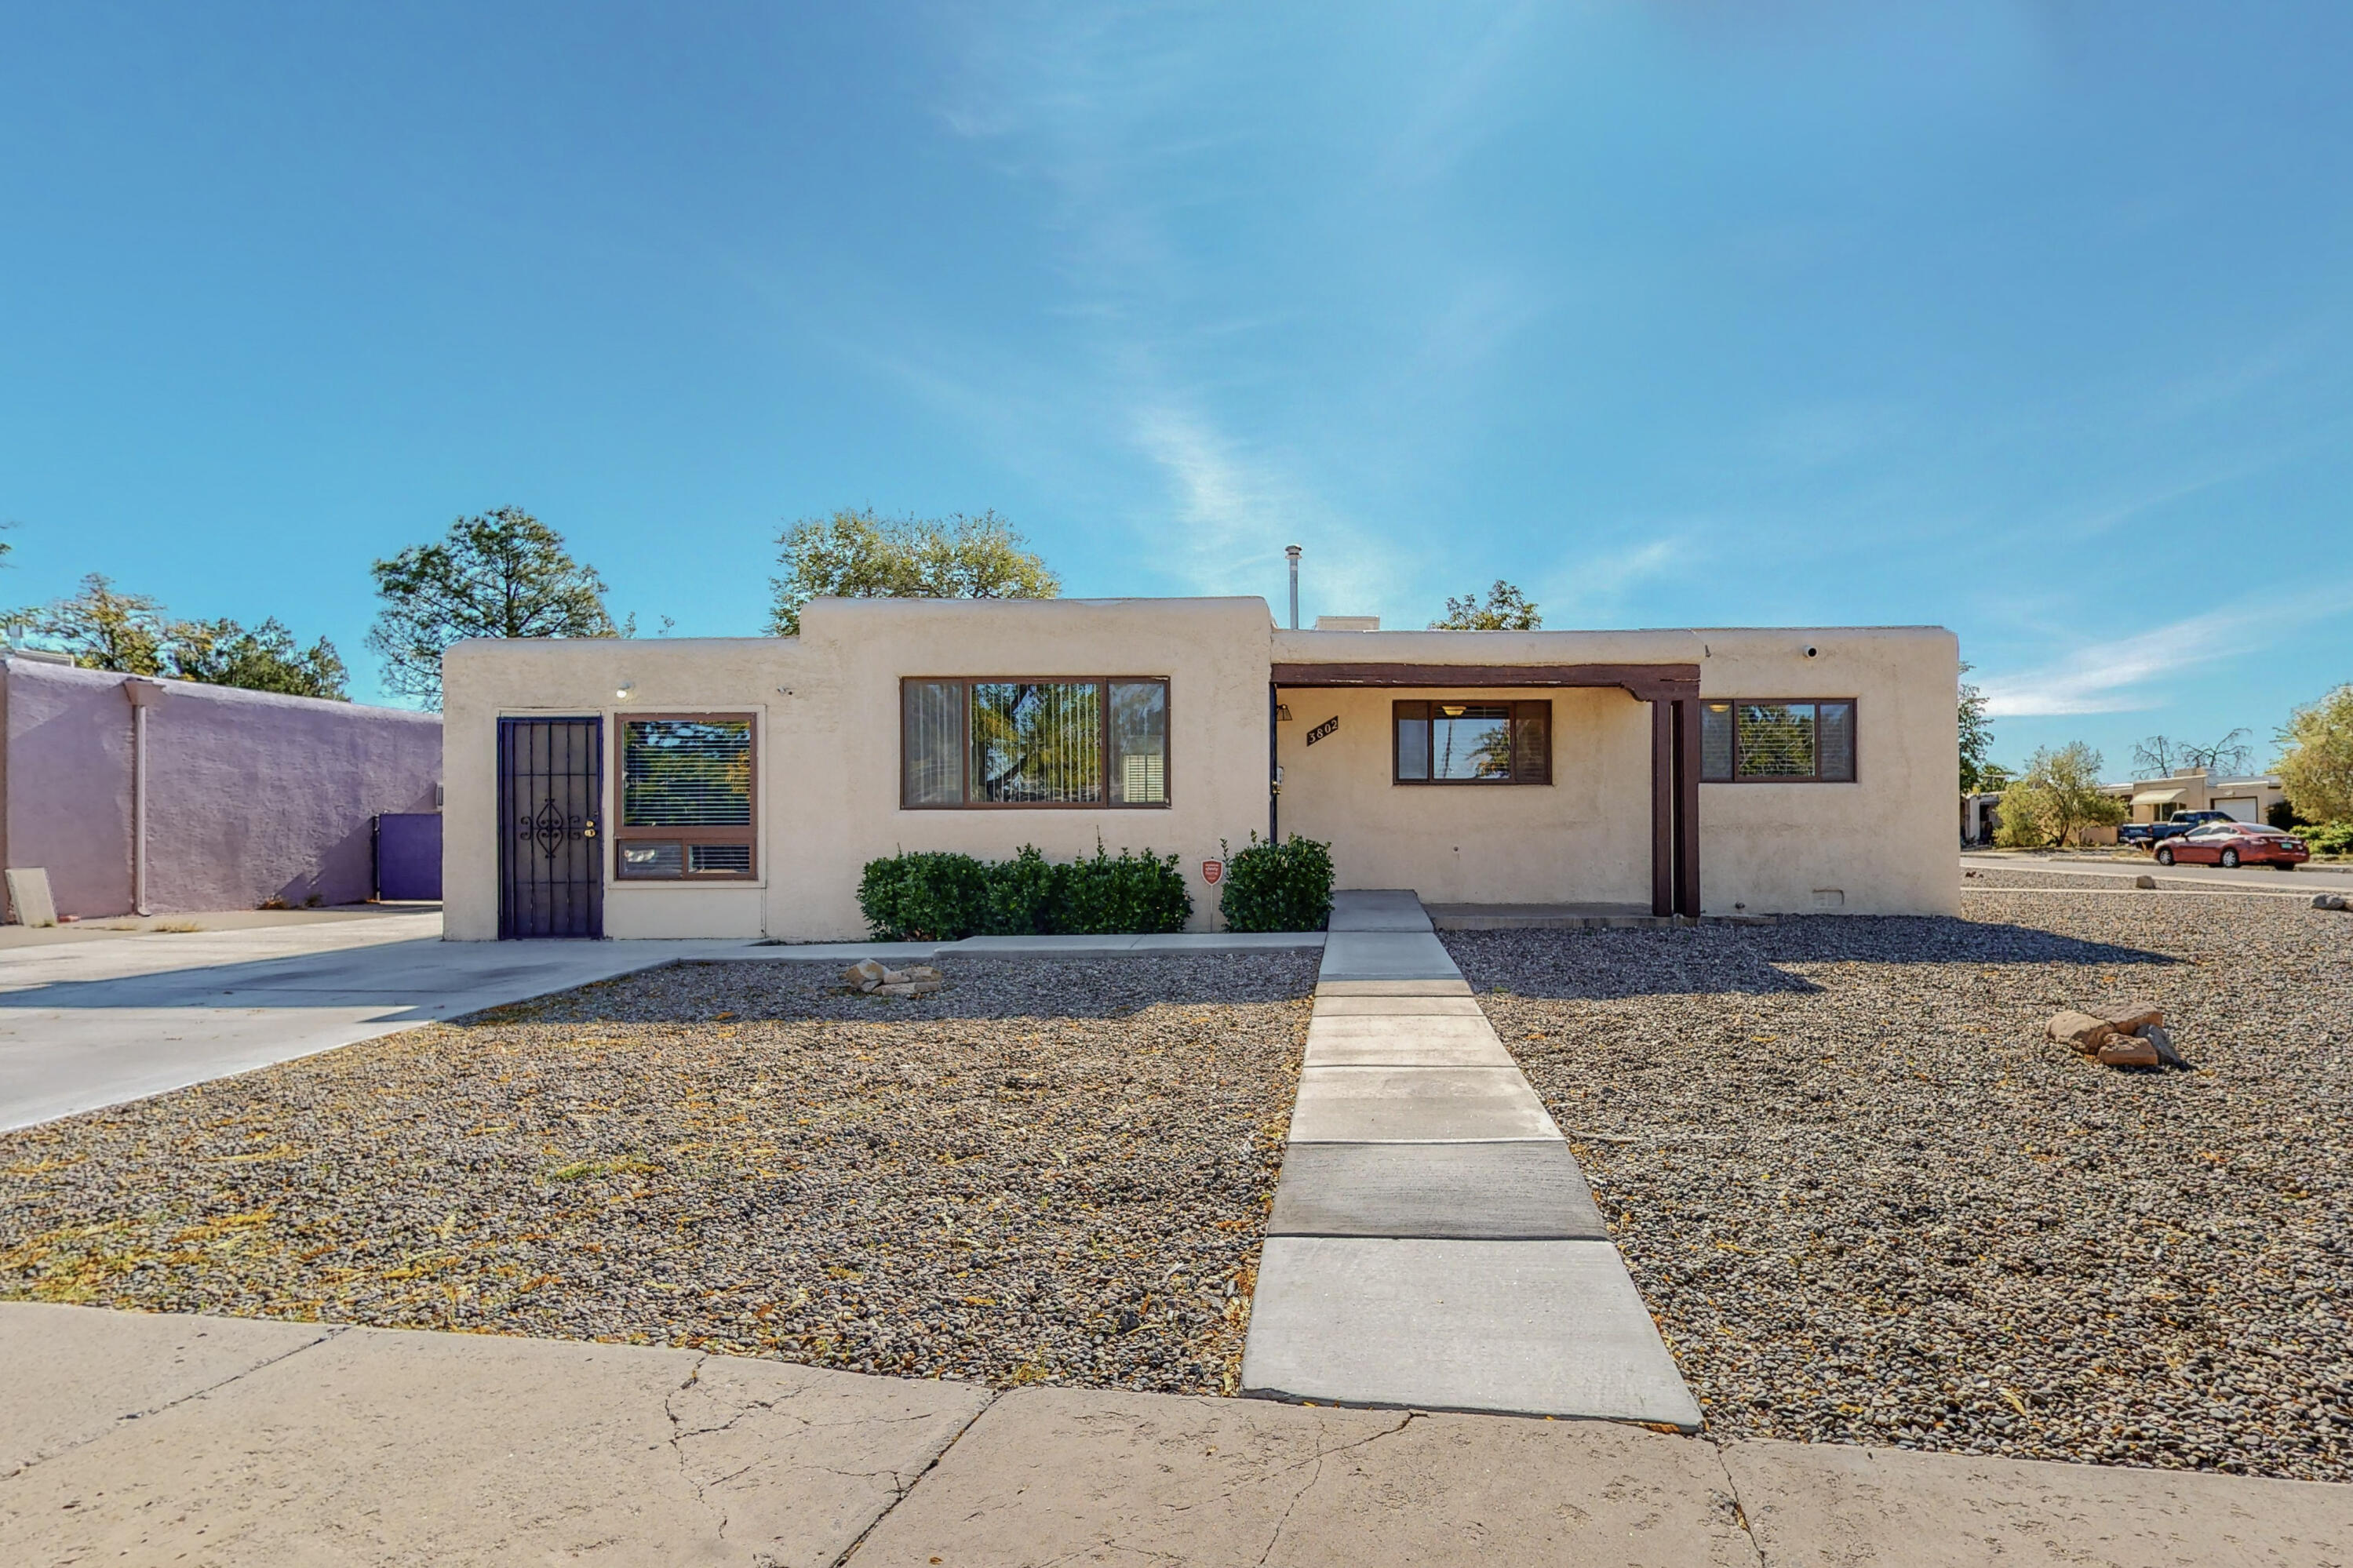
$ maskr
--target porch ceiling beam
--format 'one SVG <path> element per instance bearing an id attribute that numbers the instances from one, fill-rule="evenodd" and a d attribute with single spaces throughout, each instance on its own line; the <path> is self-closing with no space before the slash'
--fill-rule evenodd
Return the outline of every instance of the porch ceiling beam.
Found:
<path id="1" fill-rule="evenodd" d="M 1272 683 L 1281 688 L 1620 688 L 1641 700 L 1696 699 L 1701 673 L 1696 664 L 1480 665 L 1378 663 L 1279 663 L 1272 665 Z"/>

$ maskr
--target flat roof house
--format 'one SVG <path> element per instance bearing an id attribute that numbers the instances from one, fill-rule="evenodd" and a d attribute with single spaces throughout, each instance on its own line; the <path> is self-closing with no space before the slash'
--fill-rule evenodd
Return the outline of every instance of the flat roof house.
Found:
<path id="1" fill-rule="evenodd" d="M 1956 637 L 1935 627 L 1494 632 L 1279 630 L 1261 598 L 1038 601 L 819 600 L 805 607 L 797 638 L 465 641 L 445 656 L 445 929 L 452 939 L 533 936 L 855 938 L 865 931 L 854 894 L 865 861 L 904 849 L 949 849 L 1001 858 L 1031 843 L 1055 859 L 1125 847 L 1177 853 L 1192 887 L 1196 929 L 1215 929 L 1217 900 L 1201 866 L 1256 830 L 1330 841 L 1340 888 L 1413 888 L 1427 903 L 1600 905 L 1639 913 L 1955 913 Z"/>

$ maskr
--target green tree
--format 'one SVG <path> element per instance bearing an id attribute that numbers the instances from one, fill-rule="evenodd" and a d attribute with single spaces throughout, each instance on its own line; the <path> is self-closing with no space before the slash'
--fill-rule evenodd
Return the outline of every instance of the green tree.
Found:
<path id="1" fill-rule="evenodd" d="M 2276 736 L 2285 748 L 2276 769 L 2285 793 L 2298 817 L 2312 823 L 2353 821 L 2353 684 L 2341 686 L 2313 703 L 2295 710 L 2287 725 Z"/>
<path id="2" fill-rule="evenodd" d="M 883 519 L 870 510 L 843 510 L 823 519 L 802 519 L 778 535 L 780 574 L 772 579 L 775 597 L 770 629 L 776 636 L 798 636 L 801 610 L 814 597 L 839 597 L 1045 599 L 1060 595 L 1060 581 L 1008 521 L 989 510 L 973 518 L 956 514 L 944 519 Z"/>
<path id="3" fill-rule="evenodd" d="M 1964 682 L 1959 687 L 1957 719 L 1960 791 L 1967 795 L 2000 787 L 1990 781 L 1989 757 L 1994 735 L 1987 711 L 1987 701 L 1976 685 Z M 1964 661 L 1959 668 L 1964 675 L 1973 668 Z"/>
<path id="4" fill-rule="evenodd" d="M 438 709 L 441 702 L 441 658 L 448 646 L 464 638 L 611 637 L 622 635 L 605 607 L 606 584 L 594 569 L 571 558 L 559 533 L 518 508 L 501 507 L 485 514 L 456 520 L 442 541 L 409 548 L 371 565 L 381 605 L 366 643 L 382 659 L 386 688 Z"/>
<path id="5" fill-rule="evenodd" d="M 2124 820 L 2129 810 L 2124 802 L 2100 789 L 2101 753 L 2080 741 L 2057 749 L 2040 748 L 2030 756 L 2025 773 L 2003 791 L 1999 808 L 2000 822 L 1996 842 L 2010 847 L 2034 847 L 2072 843 L 2086 827 L 2113 825 Z"/>
<path id="6" fill-rule="evenodd" d="M 1541 629 L 1542 622 L 1539 609 L 1520 589 L 1500 578 L 1490 588 L 1482 604 L 1475 594 L 1446 599 L 1447 616 L 1431 624 L 1431 629 L 1479 631 L 1519 631 Z"/>
<path id="7" fill-rule="evenodd" d="M 229 619 L 174 624 L 171 628 L 167 647 L 170 675 L 186 680 L 326 700 L 348 700 L 346 667 L 332 643 L 322 637 L 308 649 L 299 648 L 291 631 L 273 616 L 248 629 Z"/>
<path id="8" fill-rule="evenodd" d="M 95 573 L 84 576 L 79 593 L 25 616 L 32 631 L 58 642 L 79 668 L 149 676 L 164 675 L 166 650 L 173 628 L 157 600 L 144 595 L 118 592 L 107 575 Z"/>

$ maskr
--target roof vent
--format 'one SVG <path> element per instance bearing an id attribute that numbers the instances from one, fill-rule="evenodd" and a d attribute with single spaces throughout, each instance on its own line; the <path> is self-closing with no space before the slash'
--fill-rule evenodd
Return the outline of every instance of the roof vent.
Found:
<path id="1" fill-rule="evenodd" d="M 1314 629 L 1320 631 L 1370 632 L 1379 630 L 1379 618 L 1376 616 L 1318 616 Z"/>

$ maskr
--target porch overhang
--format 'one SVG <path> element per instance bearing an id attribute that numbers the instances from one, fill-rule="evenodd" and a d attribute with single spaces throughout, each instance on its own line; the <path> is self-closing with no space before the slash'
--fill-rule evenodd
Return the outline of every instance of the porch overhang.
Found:
<path id="1" fill-rule="evenodd" d="M 1698 819 L 1700 668 L 1695 663 L 1494 665 L 1358 662 L 1278 662 L 1271 665 L 1270 728 L 1273 724 L 1274 693 L 1282 689 L 1401 688 L 1507 689 L 1512 688 L 1617 688 L 1652 707 L 1651 816 L 1652 909 L 1655 916 L 1684 915 L 1696 920 L 1701 911 Z"/>
<path id="2" fill-rule="evenodd" d="M 1701 673 L 1696 664 L 1639 664 L 1491 665 L 1349 662 L 1291 662 L 1271 665 L 1271 683 L 1286 689 L 1344 688 L 1620 688 L 1641 701 L 1696 700 Z"/>

